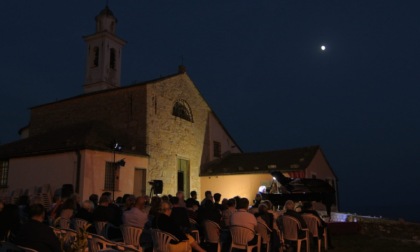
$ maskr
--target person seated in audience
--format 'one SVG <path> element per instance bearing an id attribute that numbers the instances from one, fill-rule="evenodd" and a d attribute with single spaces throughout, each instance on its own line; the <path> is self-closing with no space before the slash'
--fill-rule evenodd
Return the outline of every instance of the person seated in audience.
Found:
<path id="1" fill-rule="evenodd" d="M 231 226 L 241 226 L 247 228 L 251 230 L 257 231 L 257 220 L 254 215 L 248 212 L 249 204 L 249 200 L 246 198 L 240 198 L 238 202 L 237 203 L 237 211 L 231 215 L 230 222 Z M 248 243 L 248 245 L 253 245 L 257 244 L 258 240 L 258 236 L 257 235 L 249 234 L 251 235 L 247 237 Z"/>
<path id="2" fill-rule="evenodd" d="M 122 235 L 120 230 L 118 227 L 122 224 L 121 217 L 121 213 L 119 208 L 114 206 L 111 203 L 111 199 L 106 195 L 102 195 L 99 200 L 99 204 L 95 210 L 94 209 L 93 216 L 94 222 L 97 221 L 105 221 L 113 225 L 108 230 L 108 237 L 106 238 L 113 239 L 117 238 L 122 237 Z"/>
<path id="3" fill-rule="evenodd" d="M 264 201 L 259 204 L 257 213 L 255 213 L 255 217 L 256 217 L 258 222 L 261 222 L 265 224 L 271 231 L 270 235 L 271 237 L 270 242 L 270 246 L 273 251 L 277 251 L 280 247 L 280 240 L 278 236 L 278 233 L 274 230 L 278 227 L 275 223 L 275 218 L 272 212 L 269 211 L 269 204 L 266 204 L 268 203 Z"/>
<path id="4" fill-rule="evenodd" d="M 156 196 L 152 196 L 150 204 L 149 209 L 147 214 L 148 218 L 147 222 L 145 223 L 143 231 L 140 238 L 140 244 L 141 242 L 143 248 L 145 248 L 145 252 L 151 250 L 153 246 L 151 233 L 152 223 L 155 217 L 159 214 L 160 206 L 162 201 L 160 197 Z"/>
<path id="5" fill-rule="evenodd" d="M 212 193 L 211 191 L 206 191 L 205 194 L 205 198 L 202 200 L 200 205 L 202 206 L 206 201 L 207 200 L 209 200 L 213 202 L 213 198 Z"/>
<path id="6" fill-rule="evenodd" d="M 18 206 L 14 204 L 6 204 L 3 202 L 1 202 L 0 205 L 2 205 L 3 207 L 0 206 L 0 241 L 4 241 L 8 239 L 10 234 L 12 237 L 18 229 L 20 225 L 20 221 L 19 212 Z"/>
<path id="7" fill-rule="evenodd" d="M 221 217 L 222 219 L 221 211 L 215 207 L 213 201 L 211 200 L 205 200 L 204 204 L 198 208 L 197 213 L 198 224 L 201 226 L 204 220 L 209 220 L 215 222 L 220 225 L 221 223 Z"/>
<path id="8" fill-rule="evenodd" d="M 228 208 L 227 204 L 228 200 L 227 198 L 223 198 L 221 204 L 221 210 L 222 212 Z"/>
<path id="9" fill-rule="evenodd" d="M 258 207 L 258 212 L 257 212 L 254 214 L 257 219 L 259 218 L 271 229 L 273 229 L 274 217 L 272 213 L 268 212 L 268 208 L 267 204 L 263 203 L 260 203 Z"/>
<path id="10" fill-rule="evenodd" d="M 59 217 L 70 220 L 75 214 L 77 211 L 77 203 L 75 198 L 73 197 L 68 197 L 63 203 L 61 207 L 60 213 Z"/>
<path id="11" fill-rule="evenodd" d="M 219 193 L 215 193 L 213 197 L 214 201 L 214 207 L 220 211 L 222 211 L 222 206 L 220 202 L 221 200 L 221 194 Z"/>
<path id="12" fill-rule="evenodd" d="M 186 200 L 187 209 L 189 205 L 190 207 L 191 205 L 191 209 L 195 204 L 198 208 L 200 205 L 200 204 L 197 199 L 197 192 L 195 191 L 191 191 L 190 194 L 191 197 Z"/>
<path id="13" fill-rule="evenodd" d="M 76 214 L 74 217 L 77 218 L 85 220 L 91 224 L 87 230 L 87 231 L 91 233 L 95 233 L 95 229 L 93 223 L 93 218 L 94 204 L 93 202 L 89 200 L 86 200 L 82 202 L 82 205 L 80 209 Z"/>
<path id="14" fill-rule="evenodd" d="M 135 204 L 136 200 L 136 197 L 134 195 L 126 194 L 125 194 L 123 198 L 123 202 L 124 202 L 123 206 L 121 207 L 122 211 L 127 211 L 131 209 Z"/>
<path id="15" fill-rule="evenodd" d="M 262 200 L 262 195 L 259 193 L 257 193 L 254 200 L 254 204 L 253 204 L 252 208 L 258 208 L 258 207 Z"/>
<path id="16" fill-rule="evenodd" d="M 188 215 L 188 211 L 186 208 L 179 205 L 179 198 L 177 197 L 173 197 L 169 200 L 172 205 L 171 217 L 174 219 L 177 224 L 185 233 L 189 233 L 191 229 L 191 228 Z"/>
<path id="17" fill-rule="evenodd" d="M 136 227 L 144 228 L 145 223 L 148 221 L 148 217 L 146 213 L 144 211 L 143 213 L 145 202 L 145 198 L 142 196 L 136 198 L 134 206 L 129 210 L 123 212 L 122 220 L 124 225 Z"/>
<path id="18" fill-rule="evenodd" d="M 191 235 L 187 234 L 180 229 L 176 222 L 171 216 L 172 207 L 171 203 L 166 201 L 162 201 L 159 212 L 152 222 L 152 227 L 163 231 L 171 234 L 177 238 L 181 242 L 175 243 L 177 242 L 171 242 L 170 247 L 170 251 L 172 252 L 185 251 L 185 244 L 180 243 L 186 240 L 193 250 L 201 252 L 206 252 L 200 246 L 194 239 Z"/>
<path id="19" fill-rule="evenodd" d="M 222 219 L 221 226 L 225 228 L 228 228 L 230 225 L 230 219 L 231 215 L 237 211 L 236 206 L 236 200 L 233 198 L 232 198 L 227 201 L 227 209 L 222 212 Z"/>
<path id="20" fill-rule="evenodd" d="M 332 249 L 334 246 L 332 245 L 331 236 L 329 232 L 328 226 L 326 222 L 320 217 L 317 211 L 313 209 L 313 207 L 312 202 L 308 201 L 304 202 L 303 201 L 302 207 L 301 214 L 310 214 L 314 216 L 320 221 L 321 225 L 319 226 L 318 227 L 318 232 L 319 234 L 323 234 L 325 229 L 327 235 L 327 239 L 328 247 Z"/>
<path id="21" fill-rule="evenodd" d="M 54 252 L 61 252 L 61 246 L 60 242 L 58 238 L 54 233 L 52 229 L 47 225 L 43 223 L 45 216 L 46 212 L 44 208 L 41 204 L 34 204 L 29 207 L 29 213 L 30 219 L 20 227 L 16 235 L 15 242 L 18 245 L 34 249 L 38 251 L 47 252 L 51 251 Z"/>
<path id="22" fill-rule="evenodd" d="M 25 195 L 21 195 L 18 199 L 18 203 L 17 203 L 19 210 L 20 222 L 23 223 L 24 223 L 29 220 L 29 210 L 30 200 L 28 195 L 24 194 Z"/>
<path id="23" fill-rule="evenodd" d="M 176 193 L 176 197 L 180 200 L 178 200 L 178 206 L 181 207 L 187 208 L 186 207 L 185 196 L 183 191 L 179 191 Z"/>
<path id="24" fill-rule="evenodd" d="M 89 200 L 93 202 L 94 204 L 95 209 L 98 205 L 99 197 L 97 194 L 92 194 L 89 196 Z"/>
<path id="25" fill-rule="evenodd" d="M 285 213 L 284 211 L 283 215 L 290 216 L 294 218 L 298 221 L 299 221 L 301 227 L 303 228 L 307 228 L 306 223 L 302 216 L 297 212 L 295 210 L 295 202 L 292 201 L 294 200 L 288 200 L 284 203 L 284 207 Z M 277 224 L 280 229 L 281 230 L 285 230 L 285 226 L 283 224 L 283 216 L 280 216 L 277 220 Z M 305 238 L 306 234 L 306 232 L 302 230 L 299 230 L 298 235 L 299 238 Z M 288 241 L 286 241 L 286 246 L 294 247 L 296 246 L 296 242 Z"/>

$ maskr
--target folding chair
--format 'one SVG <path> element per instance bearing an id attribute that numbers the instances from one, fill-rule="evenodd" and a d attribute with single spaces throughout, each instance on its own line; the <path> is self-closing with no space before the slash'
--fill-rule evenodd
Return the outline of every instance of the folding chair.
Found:
<path id="1" fill-rule="evenodd" d="M 152 229 L 151 231 L 153 243 L 153 252 L 170 252 L 170 248 L 169 247 L 170 241 L 174 240 L 179 242 L 179 241 L 176 237 L 169 233 L 162 231 L 158 229 Z M 187 241 L 183 241 L 180 243 L 185 243 L 185 252 L 187 252 L 191 250 L 189 245 Z"/>
<path id="2" fill-rule="evenodd" d="M 18 245 L 16 246 L 26 252 L 37 252 L 39 251 L 31 248 L 30 248 Z"/>
<path id="3" fill-rule="evenodd" d="M 217 252 L 221 252 L 221 239 L 220 241 L 221 228 L 217 223 L 209 220 L 206 220 L 203 222 L 205 234 L 205 242 L 215 244 L 217 244 Z"/>
<path id="4" fill-rule="evenodd" d="M 141 228 L 124 225 L 121 225 L 120 227 L 123 237 L 124 243 L 127 245 L 132 246 L 138 250 L 139 251 L 143 251 L 141 246 L 140 245 L 140 237 L 143 231 L 143 229 Z"/>
<path id="5" fill-rule="evenodd" d="M 261 237 L 261 244 L 264 244 L 266 247 L 266 251 L 269 252 L 270 252 L 270 246 L 272 229 L 270 229 L 264 220 L 260 217 L 258 217 L 257 220 L 257 232 Z"/>
<path id="6" fill-rule="evenodd" d="M 229 228 L 232 237 L 232 241 L 230 249 L 231 252 L 233 248 L 243 249 L 248 251 L 246 252 L 252 252 L 253 248 L 257 246 L 257 251 L 260 252 L 261 238 L 258 234 L 255 233 L 255 231 L 245 227 L 240 226 L 236 226 L 234 225 Z M 250 237 L 251 235 L 255 236 L 257 234 L 258 238 L 257 244 L 253 245 L 248 245 L 249 240 L 248 239 L 249 235 Z"/>
<path id="7" fill-rule="evenodd" d="M 79 230 L 81 227 L 82 229 L 88 224 L 90 223 L 86 220 L 78 218 L 74 218 L 74 227 L 76 231 L 80 231 Z"/>
<path id="8" fill-rule="evenodd" d="M 321 222 L 315 215 L 311 214 L 301 214 L 304 219 L 308 227 L 309 231 L 312 236 L 312 237 L 317 238 L 317 240 L 318 252 L 321 252 L 322 238 L 324 238 L 324 244 L 325 250 L 328 250 L 327 233 L 325 228 L 322 228 L 322 224 Z M 321 235 L 320 230 L 321 229 L 323 233 Z"/>
<path id="9" fill-rule="evenodd" d="M 307 251 L 308 252 L 310 251 L 309 236 L 309 230 L 307 229 L 303 229 L 299 221 L 296 218 L 286 215 L 281 216 L 281 217 L 283 224 L 282 236 L 284 240 L 292 241 L 296 241 L 297 243 L 297 251 L 300 252 L 301 246 L 302 241 L 306 241 L 306 245 Z M 300 230 L 305 232 L 305 237 L 303 238 L 299 238 L 298 234 Z"/>
<path id="10" fill-rule="evenodd" d="M 92 237 L 90 238 L 89 251 L 94 252 L 106 251 L 112 249 L 118 249 L 118 244 L 105 238 L 105 237 L 99 235 L 91 234 Z"/>

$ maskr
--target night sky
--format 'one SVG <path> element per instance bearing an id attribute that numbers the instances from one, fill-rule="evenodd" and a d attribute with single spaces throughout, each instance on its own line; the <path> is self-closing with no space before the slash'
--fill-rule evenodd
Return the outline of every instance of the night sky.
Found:
<path id="1" fill-rule="evenodd" d="M 228 1 L 112 1 L 108 5 L 118 20 L 117 35 L 127 41 L 122 57 L 122 87 L 175 73 L 179 64 L 185 64 L 188 73 L 204 97 L 243 150 L 247 152 L 276 150 L 314 145 L 320 145 L 338 178 L 341 211 L 391 216 L 392 207 L 399 207 L 397 215 L 411 220 L 420 206 L 420 70 L 420 0 L 372 0 L 250 1 L 244 0 Z M 0 95 L 0 144 L 19 139 L 17 131 L 29 123 L 29 108 L 38 105 L 82 94 L 85 72 L 86 46 L 81 36 L 95 33 L 95 17 L 105 6 L 105 0 L 49 1 L 5 1 L 1 3 L 0 49 Z M 321 51 L 321 45 L 325 45 L 327 50 Z"/>

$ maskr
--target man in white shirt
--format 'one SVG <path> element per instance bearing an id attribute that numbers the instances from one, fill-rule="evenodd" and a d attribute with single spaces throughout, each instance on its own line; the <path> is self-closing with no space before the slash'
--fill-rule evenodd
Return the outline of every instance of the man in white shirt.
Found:
<path id="1" fill-rule="evenodd" d="M 129 210 L 124 212 L 122 217 L 123 223 L 124 225 L 143 228 L 148 219 L 147 213 L 143 212 L 146 200 L 145 197 L 141 196 L 136 198 L 135 205 Z"/>
<path id="2" fill-rule="evenodd" d="M 256 217 L 252 214 L 248 212 L 249 204 L 249 200 L 246 198 L 240 198 L 238 204 L 237 202 L 237 206 L 238 210 L 234 213 L 231 215 L 230 224 L 232 226 L 240 226 L 256 231 L 257 226 L 257 222 Z M 251 234 L 248 238 L 248 243 L 249 245 L 253 245 L 257 243 L 257 236 Z"/>

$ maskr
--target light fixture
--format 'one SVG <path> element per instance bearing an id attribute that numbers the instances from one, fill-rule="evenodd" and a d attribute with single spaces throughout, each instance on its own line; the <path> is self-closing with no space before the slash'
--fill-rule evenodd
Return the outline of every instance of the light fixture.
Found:
<path id="1" fill-rule="evenodd" d="M 124 158 L 114 163 L 116 164 L 116 165 L 124 167 L 126 162 L 125 163 Z"/>

